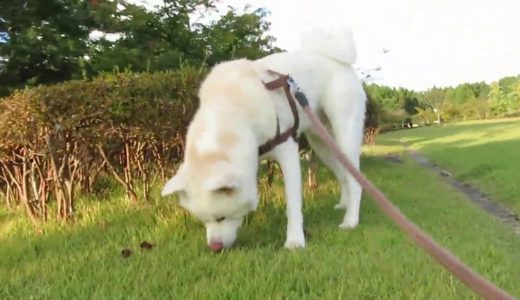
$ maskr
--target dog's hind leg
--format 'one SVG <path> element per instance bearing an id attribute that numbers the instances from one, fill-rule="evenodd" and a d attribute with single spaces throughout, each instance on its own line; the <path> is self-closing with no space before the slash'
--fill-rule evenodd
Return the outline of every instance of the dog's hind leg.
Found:
<path id="1" fill-rule="evenodd" d="M 356 169 L 360 170 L 360 159 L 362 143 L 365 109 L 365 96 L 362 87 L 353 85 L 349 87 L 349 78 L 351 83 L 353 79 L 348 76 L 343 76 L 339 75 L 332 82 L 327 96 L 323 101 L 323 110 L 327 117 L 332 128 L 332 132 L 339 147 L 355 167 Z M 340 202 L 338 206 L 348 208 L 340 227 L 346 229 L 355 228 L 359 222 L 359 217 L 360 205 L 362 194 L 362 189 L 358 182 L 347 171 L 346 176 L 348 194 L 342 195 Z"/>
<path id="2" fill-rule="evenodd" d="M 334 127 L 336 134 L 335 134 L 338 144 L 341 149 L 347 156 L 356 169 L 360 170 L 361 138 L 357 138 L 361 135 L 356 131 L 360 130 L 358 126 L 351 121 L 343 119 L 344 120 L 336 120 L 335 123 L 339 123 Z M 339 204 L 342 207 L 348 208 L 340 227 L 346 229 L 355 228 L 359 222 L 359 217 L 360 205 L 362 194 L 362 189 L 356 179 L 347 172 L 348 193 L 348 197 L 342 197 L 340 201 L 346 201 Z"/>
<path id="3" fill-rule="evenodd" d="M 287 216 L 287 238 L 284 246 L 289 249 L 296 248 L 300 248 L 305 246 L 305 240 L 303 228 L 302 197 L 301 169 L 298 149 L 298 145 L 294 140 L 289 140 L 283 144 L 278 146 L 274 151 L 274 158 L 279 164 L 283 175 L 287 206 L 286 210 Z"/>

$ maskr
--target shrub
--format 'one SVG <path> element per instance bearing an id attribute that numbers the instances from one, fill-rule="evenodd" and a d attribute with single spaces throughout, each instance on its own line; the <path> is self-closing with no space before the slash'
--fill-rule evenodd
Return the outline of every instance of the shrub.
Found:
<path id="1" fill-rule="evenodd" d="M 135 183 L 139 179 L 143 184 L 142 198 L 148 199 L 151 174 L 158 174 L 164 179 L 167 165 L 175 164 L 183 152 L 187 124 L 192 117 L 198 104 L 196 94 L 198 86 L 205 72 L 201 69 L 183 68 L 175 72 L 147 73 L 120 73 L 103 75 L 91 81 L 72 81 L 56 85 L 38 87 L 17 92 L 0 102 L 0 190 L 9 205 L 22 204 L 34 222 L 47 219 L 47 205 L 52 193 L 58 204 L 57 214 L 59 219 L 68 219 L 73 215 L 75 192 L 90 192 L 99 174 L 104 172 L 111 175 L 124 187 L 131 202 L 137 202 Z"/>
<path id="2" fill-rule="evenodd" d="M 380 122 L 382 111 L 380 104 L 375 101 L 368 93 L 366 93 L 367 97 L 366 106 L 365 118 L 364 129 L 364 142 L 369 145 L 375 144 L 376 137 L 379 132 Z"/>

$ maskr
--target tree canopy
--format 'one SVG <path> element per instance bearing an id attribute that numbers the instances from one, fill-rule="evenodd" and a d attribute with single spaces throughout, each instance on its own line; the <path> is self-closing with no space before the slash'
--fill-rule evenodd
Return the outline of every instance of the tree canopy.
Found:
<path id="1" fill-rule="evenodd" d="M 232 8 L 212 22 L 204 18 L 204 13 L 215 8 L 216 0 L 164 0 L 162 6 L 155 10 L 150 10 L 123 0 L 104 1 L 64 0 L 5 0 L 0 3 L 0 96 L 8 94 L 17 88 L 52 83 L 81 78 L 91 78 L 100 73 L 114 70 L 153 71 L 176 69 L 182 64 L 199 65 L 211 65 L 220 61 L 236 57 L 256 58 L 280 50 L 274 46 L 275 39 L 267 33 L 270 25 L 266 20 L 267 10 L 247 7 L 242 13 Z"/>
<path id="2" fill-rule="evenodd" d="M 483 82 L 465 83 L 452 87 L 433 87 L 425 91 L 419 92 L 412 91 L 402 88 L 395 88 L 373 84 L 367 84 L 366 89 L 371 98 L 379 104 L 384 113 L 382 115 L 393 115 L 388 121 L 394 123 L 399 123 L 408 118 L 414 118 L 418 123 L 429 124 L 436 122 L 487 118 L 497 116 L 506 116 L 520 114 L 520 76 L 506 77 L 490 84 Z"/>
<path id="3" fill-rule="evenodd" d="M 0 97 L 10 94 L 13 90 L 43 84 L 50 84 L 75 79 L 90 79 L 101 73 L 126 70 L 134 72 L 176 70 L 183 65 L 200 66 L 210 66 L 225 60 L 242 57 L 253 59 L 282 50 L 275 46 L 275 38 L 269 34 L 270 24 L 267 20 L 268 10 L 246 6 L 242 11 L 229 6 L 223 13 L 216 10 L 217 0 L 163 0 L 162 5 L 153 10 L 122 0 L 2 0 L 0 4 Z M 452 87 L 435 87 L 423 92 L 365 83 L 367 93 L 384 113 L 380 115 L 390 122 L 403 122 L 412 118 L 421 123 L 429 124 L 435 121 L 490 117 L 516 114 L 520 109 L 520 76 L 509 76 L 490 84 L 483 82 L 465 83 Z M 209 12 L 216 18 L 208 18 Z"/>

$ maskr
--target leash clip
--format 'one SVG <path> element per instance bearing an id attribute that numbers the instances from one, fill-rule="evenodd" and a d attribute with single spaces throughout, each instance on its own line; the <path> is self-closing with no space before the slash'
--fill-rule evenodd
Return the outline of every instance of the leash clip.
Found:
<path id="1" fill-rule="evenodd" d="M 289 75 L 287 75 L 287 82 L 290 88 L 291 92 L 295 94 L 295 93 L 300 92 L 302 91 L 294 79 Z"/>
<path id="2" fill-rule="evenodd" d="M 294 79 L 289 75 L 287 75 L 287 83 L 289 86 L 291 93 L 293 93 L 296 99 L 301 106 L 304 107 L 308 106 L 309 104 L 307 97 L 305 95 Z"/>

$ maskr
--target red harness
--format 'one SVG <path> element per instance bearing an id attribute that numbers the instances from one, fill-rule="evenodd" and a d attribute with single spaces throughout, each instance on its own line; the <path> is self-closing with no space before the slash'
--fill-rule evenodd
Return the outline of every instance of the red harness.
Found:
<path id="1" fill-rule="evenodd" d="M 269 90 L 274 90 L 283 87 L 287 100 L 290 106 L 291 110 L 293 114 L 294 122 L 293 126 L 289 128 L 283 132 L 280 132 L 280 126 L 278 116 L 277 119 L 277 124 L 276 135 L 272 138 L 267 141 L 263 144 L 259 146 L 258 151 L 260 156 L 272 150 L 272 149 L 288 140 L 291 136 L 295 141 L 298 141 L 298 136 L 299 118 L 298 111 L 296 106 L 296 102 L 290 90 L 290 86 L 289 82 L 291 79 L 289 75 L 286 75 L 270 70 L 267 71 L 278 76 L 278 78 L 272 81 L 265 83 L 264 81 L 264 86 Z"/>

